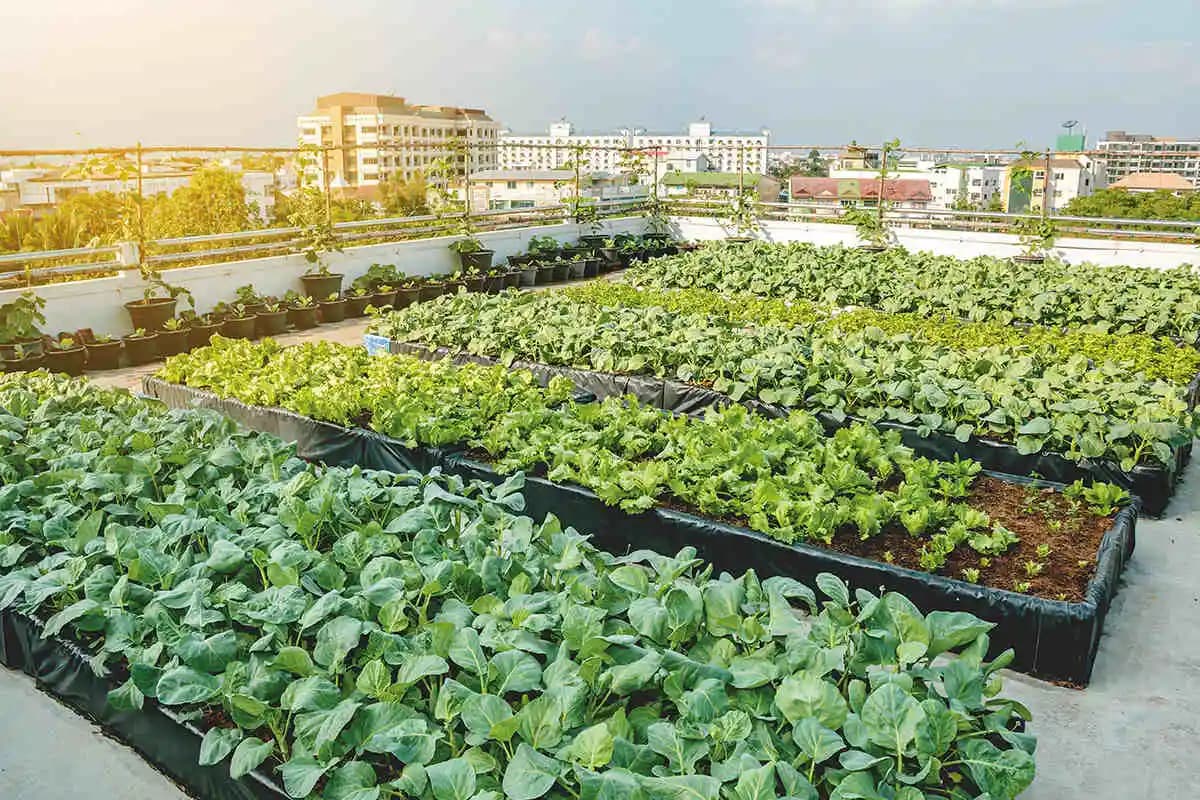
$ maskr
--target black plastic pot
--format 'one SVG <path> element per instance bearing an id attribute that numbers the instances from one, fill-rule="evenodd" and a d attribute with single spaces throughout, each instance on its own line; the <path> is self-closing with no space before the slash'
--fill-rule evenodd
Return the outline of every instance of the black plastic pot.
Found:
<path id="1" fill-rule="evenodd" d="M 71 376 L 78 376 L 82 374 L 86 365 L 87 354 L 84 346 L 79 346 L 65 350 L 51 349 L 45 352 L 45 367 L 52 372 L 59 373 L 64 373 Z"/>
<path id="2" fill-rule="evenodd" d="M 167 357 L 187 352 L 190 348 L 190 337 L 191 331 L 188 327 L 170 331 L 166 330 L 158 332 L 158 352 L 161 357 Z"/>
<path id="3" fill-rule="evenodd" d="M 280 335 L 286 332 L 288 328 L 288 311 L 286 309 L 273 312 L 264 312 L 257 315 L 256 320 L 256 332 L 259 337 Z"/>
<path id="4" fill-rule="evenodd" d="M 145 364 L 155 360 L 159 357 L 158 350 L 158 338 L 157 333 L 149 333 L 145 336 L 139 337 L 128 336 L 123 339 L 126 358 L 130 366 Z"/>
<path id="5" fill-rule="evenodd" d="M 520 285 L 525 286 L 532 286 L 538 284 L 539 267 L 535 264 L 527 264 L 522 267 L 519 273 L 519 277 Z"/>
<path id="6" fill-rule="evenodd" d="M 486 279 L 482 276 L 470 276 L 463 279 L 468 292 L 480 292 L 484 291 Z"/>
<path id="7" fill-rule="evenodd" d="M 525 254 L 520 254 L 508 256 L 507 260 L 510 266 L 519 267 L 523 267 L 531 262 L 534 257 L 532 253 L 523 253 Z"/>
<path id="8" fill-rule="evenodd" d="M 484 281 L 484 292 L 491 294 L 496 294 L 503 290 L 505 281 L 504 275 L 488 275 Z"/>
<path id="9" fill-rule="evenodd" d="M 421 284 L 419 288 L 419 298 L 421 302 L 428 302 L 442 295 L 444 291 L 444 284 L 437 282 Z"/>
<path id="10" fill-rule="evenodd" d="M 143 329 L 149 332 L 161 330 L 166 322 L 175 316 L 176 300 L 172 298 L 152 298 L 148 300 L 136 300 L 123 304 L 130 316 L 132 325 L 135 329 Z"/>
<path id="11" fill-rule="evenodd" d="M 620 265 L 620 255 L 617 247 L 602 247 L 597 250 L 597 254 L 600 259 L 600 267 L 602 271 L 607 271 L 616 268 Z"/>
<path id="12" fill-rule="evenodd" d="M 263 314 L 266 310 L 266 303 L 261 302 L 244 305 L 244 310 L 247 314 L 256 315 Z"/>
<path id="13" fill-rule="evenodd" d="M 579 259 L 568 262 L 568 277 L 571 279 L 579 279 L 584 277 L 586 264 L 584 259 Z"/>
<path id="14" fill-rule="evenodd" d="M 398 289 L 395 309 L 401 309 L 407 307 L 412 304 L 418 302 L 423 298 L 420 285 Z"/>
<path id="15" fill-rule="evenodd" d="M 346 302 L 346 317 L 351 318 L 362 317 L 365 313 L 366 306 L 374 304 L 374 296 L 370 294 L 365 295 L 350 295 L 345 298 Z"/>
<path id="16" fill-rule="evenodd" d="M 458 293 L 460 289 L 466 289 L 466 282 L 462 280 L 451 280 L 446 282 L 443 294 L 453 295 Z"/>
<path id="17" fill-rule="evenodd" d="M 583 256 L 590 255 L 590 248 L 588 247 L 575 245 L 577 246 L 572 246 L 564 247 L 561 252 L 562 258 L 569 260 L 578 255 Z"/>
<path id="18" fill-rule="evenodd" d="M 885 245 L 869 244 L 858 245 L 856 249 L 860 251 L 871 253 L 879 253 L 884 252 L 887 248 Z"/>
<path id="19" fill-rule="evenodd" d="M 584 260 L 584 277 L 596 277 L 599 273 L 601 262 L 599 258 L 589 258 Z"/>
<path id="20" fill-rule="evenodd" d="M 332 294 L 340 294 L 342 281 L 344 276 L 340 274 L 321 275 L 317 274 L 301 275 L 300 279 L 303 286 L 305 295 L 316 298 L 324 298 Z"/>
<path id="21" fill-rule="evenodd" d="M 732 237 L 726 237 L 725 241 L 728 243 L 732 243 L 739 244 L 749 243 L 753 241 L 752 237 L 744 236 L 736 236 Z"/>
<path id="22" fill-rule="evenodd" d="M 377 308 L 383 308 L 389 306 L 395 307 L 397 303 L 397 291 L 393 290 L 388 292 L 377 292 L 373 295 L 371 304 Z"/>
<path id="23" fill-rule="evenodd" d="M 538 268 L 536 280 L 536 285 L 544 285 L 553 282 L 555 278 L 555 264 L 540 264 Z"/>
<path id="24" fill-rule="evenodd" d="M 587 247 L 593 250 L 603 246 L 608 237 L 604 235 L 586 235 L 580 237 L 580 242 Z"/>
<path id="25" fill-rule="evenodd" d="M 491 267 L 494 255 L 494 251 L 490 250 L 481 250 L 468 253 L 459 252 L 460 263 L 464 271 L 475 268 L 481 271 L 485 271 Z"/>
<path id="26" fill-rule="evenodd" d="M 504 288 L 515 288 L 520 287 L 522 271 L 519 269 L 512 269 L 504 274 Z"/>
<path id="27" fill-rule="evenodd" d="M 569 262 L 562 261 L 564 262 L 558 262 L 553 265 L 553 279 L 555 282 L 559 282 L 567 280 L 569 274 L 570 268 Z"/>
<path id="28" fill-rule="evenodd" d="M 318 301 L 319 315 L 322 323 L 332 323 L 344 321 L 346 314 L 346 301 L 341 298 L 336 300 L 328 300 Z"/>
<path id="29" fill-rule="evenodd" d="M 17 360 L 17 347 L 21 349 L 22 357 L 29 357 L 43 354 L 45 350 L 44 344 L 41 338 L 36 338 L 22 339 L 0 345 L 0 360 Z"/>
<path id="30" fill-rule="evenodd" d="M 316 327 L 318 323 L 317 316 L 317 308 L 314 306 L 307 306 L 303 307 L 296 307 L 288 309 L 287 316 L 289 323 L 297 330 L 306 330 Z"/>
<path id="31" fill-rule="evenodd" d="M 221 335 L 233 339 L 251 339 L 254 337 L 257 325 L 257 316 L 248 316 L 240 318 L 232 318 L 225 320 L 222 324 Z"/>
<path id="32" fill-rule="evenodd" d="M 671 238 L 669 234 L 663 233 L 648 233 L 643 236 L 643 239 L 649 242 L 664 243 L 669 242 Z M 744 237 L 748 241 L 748 237 Z"/>
<path id="33" fill-rule="evenodd" d="M 86 369 L 90 371 L 115 369 L 119 366 L 122 349 L 122 342 L 118 341 L 90 343 L 85 345 L 86 355 Z"/>
<path id="34" fill-rule="evenodd" d="M 3 366 L 3 371 L 11 373 L 32 371 L 41 368 L 45 362 L 45 355 L 34 355 L 18 359 L 6 359 L 0 362 Z"/>
<path id="35" fill-rule="evenodd" d="M 222 329 L 222 323 L 215 323 L 213 324 L 193 324 L 188 333 L 188 345 L 192 349 L 209 345 L 212 336 L 220 333 Z"/>

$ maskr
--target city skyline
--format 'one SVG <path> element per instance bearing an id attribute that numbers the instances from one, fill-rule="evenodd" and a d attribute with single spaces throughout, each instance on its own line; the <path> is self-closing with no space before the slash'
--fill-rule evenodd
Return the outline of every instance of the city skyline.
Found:
<path id="1" fill-rule="evenodd" d="M 10 61 L 21 66 L 20 78 L 0 85 L 0 147 L 19 148 L 155 144 L 281 145 L 295 142 L 294 117 L 310 108 L 316 95 L 340 91 L 395 93 L 416 102 L 480 107 L 512 131 L 539 131 L 564 115 L 581 129 L 605 131 L 631 126 L 673 131 L 704 115 L 719 129 L 770 129 L 775 143 L 877 142 L 897 136 L 911 145 L 1004 148 L 1023 140 L 1042 147 L 1068 118 L 1082 121 L 1093 142 L 1109 128 L 1183 137 L 1200 135 L 1200 110 L 1190 99 L 1200 87 L 1200 48 L 1177 32 L 1200 27 L 1200 13 L 1185 0 L 1165 0 L 1152 18 L 1113 0 L 1005 0 L 1001 3 L 858 0 L 827 11 L 813 0 L 722 0 L 701 5 L 702 13 L 666 15 L 623 1 L 598 6 L 530 0 L 475 7 L 451 1 L 431 9 L 416 3 L 242 4 L 218 0 L 200 9 L 117 0 L 101 9 L 73 0 L 48 0 L 42 4 L 0 11 L 0 28 L 23 32 L 9 43 Z M 888 41 L 885 55 L 870 43 L 882 34 Z"/>

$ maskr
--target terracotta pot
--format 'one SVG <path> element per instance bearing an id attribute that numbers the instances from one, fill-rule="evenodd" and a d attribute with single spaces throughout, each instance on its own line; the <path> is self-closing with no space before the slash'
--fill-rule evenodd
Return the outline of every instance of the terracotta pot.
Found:
<path id="1" fill-rule="evenodd" d="M 221 328 L 221 335 L 234 339 L 252 339 L 255 334 L 257 323 L 257 316 L 247 316 L 240 318 L 231 318 L 224 321 Z"/>
<path id="2" fill-rule="evenodd" d="M 123 345 L 121 341 L 113 341 L 109 342 L 93 342 L 85 345 L 86 355 L 86 369 L 90 371 L 116 369 L 119 365 Z"/>
<path id="3" fill-rule="evenodd" d="M 128 302 L 123 305 L 128 312 L 134 329 L 143 329 L 149 332 L 161 330 L 166 322 L 175 316 L 176 300 L 172 298 L 152 298 L 148 300 L 137 300 Z"/>
<path id="4" fill-rule="evenodd" d="M 44 356 L 45 366 L 49 371 L 57 373 L 64 373 L 71 376 L 79 376 L 84 372 L 87 356 L 86 350 L 82 345 L 64 350 L 54 349 L 47 350 Z"/>
<path id="5" fill-rule="evenodd" d="M 159 357 L 158 348 L 157 333 L 150 333 L 143 337 L 124 337 L 123 341 L 127 361 L 131 365 L 141 365 L 155 360 Z"/>
<path id="6" fill-rule="evenodd" d="M 187 352 L 190 348 L 190 328 L 181 328 L 173 331 L 162 330 L 158 334 L 158 352 L 161 357 L 167 357 Z"/>
<path id="7" fill-rule="evenodd" d="M 287 317 L 290 324 L 297 330 L 306 330 L 318 326 L 317 309 L 314 305 L 313 306 L 297 307 L 290 308 L 287 312 Z"/>
<path id="8" fill-rule="evenodd" d="M 344 276 L 340 274 L 334 274 L 324 275 L 315 274 L 311 275 L 303 275 L 300 279 L 303 286 L 305 295 L 316 298 L 324 298 L 335 293 L 340 294 L 342 281 Z"/>
<path id="9" fill-rule="evenodd" d="M 192 349 L 209 345 L 212 336 L 220 333 L 222 328 L 222 323 L 215 323 L 213 324 L 193 324 L 188 331 L 188 345 Z"/>
<path id="10" fill-rule="evenodd" d="M 318 301 L 319 315 L 322 323 L 329 323 L 340 322 L 344 320 L 346 316 L 346 301 L 342 299 L 332 300 Z"/>

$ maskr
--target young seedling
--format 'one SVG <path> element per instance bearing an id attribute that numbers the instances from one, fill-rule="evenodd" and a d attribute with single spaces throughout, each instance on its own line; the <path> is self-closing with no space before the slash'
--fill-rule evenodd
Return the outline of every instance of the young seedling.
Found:
<path id="1" fill-rule="evenodd" d="M 1031 587 L 1031 583 L 1027 581 L 1016 581 L 1014 584 L 1014 590 L 1015 592 L 1024 594 L 1029 592 Z"/>
<path id="2" fill-rule="evenodd" d="M 964 568 L 961 573 L 963 579 L 972 583 L 978 583 L 980 576 L 980 571 L 976 568 Z"/>
<path id="3" fill-rule="evenodd" d="M 1036 553 L 1039 559 L 1045 559 L 1051 554 L 1051 547 L 1047 544 L 1043 543 L 1038 545 L 1036 549 Z"/>
<path id="4" fill-rule="evenodd" d="M 1027 576 L 1031 578 L 1036 577 L 1041 574 L 1044 568 L 1044 564 L 1034 561 L 1027 561 L 1024 565 L 1024 569 Z"/>

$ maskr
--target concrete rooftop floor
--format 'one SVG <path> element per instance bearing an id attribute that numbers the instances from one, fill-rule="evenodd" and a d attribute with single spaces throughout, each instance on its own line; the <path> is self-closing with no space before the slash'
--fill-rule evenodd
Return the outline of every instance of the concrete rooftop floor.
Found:
<path id="1" fill-rule="evenodd" d="M 1030 731 L 1038 736 L 1037 777 L 1024 800 L 1162 798 L 1171 800 L 1195 797 L 1200 781 L 1200 467 L 1191 464 L 1163 519 L 1139 519 L 1136 547 L 1107 618 L 1091 683 L 1085 691 L 1065 688 L 1007 671 L 1005 693 L 1027 704 L 1035 716 Z M 6 722 L 0 726 L 0 799 L 41 800 L 70 796 L 86 785 L 88 796 L 99 799 L 184 798 L 179 789 L 127 748 L 104 737 L 90 721 L 74 714 L 38 691 L 28 677 L 0 668 L 0 710 Z M 285 344 L 318 337 L 353 344 L 360 342 L 367 320 L 352 320 L 278 338 Z M 99 384 L 137 389 L 143 376 L 158 368 L 154 364 L 89 376 Z"/>

